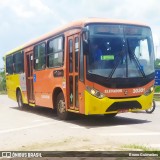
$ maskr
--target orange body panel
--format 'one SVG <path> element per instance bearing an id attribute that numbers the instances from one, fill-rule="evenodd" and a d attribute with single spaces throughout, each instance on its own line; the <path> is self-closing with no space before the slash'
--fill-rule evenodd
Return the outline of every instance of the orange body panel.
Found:
<path id="1" fill-rule="evenodd" d="M 56 78 L 53 76 L 53 74 L 56 69 L 47 69 L 45 70 L 39 71 L 35 71 L 34 74 L 36 76 L 36 80 L 34 80 L 34 87 L 35 101 L 36 105 L 42 106 L 46 106 L 52 108 L 53 108 L 53 100 L 52 98 L 54 89 L 57 87 L 62 88 L 62 84 L 64 79 L 64 77 L 60 77 Z M 63 92 L 65 95 L 66 89 L 63 88 Z M 59 67 L 58 70 L 60 69 Z"/>

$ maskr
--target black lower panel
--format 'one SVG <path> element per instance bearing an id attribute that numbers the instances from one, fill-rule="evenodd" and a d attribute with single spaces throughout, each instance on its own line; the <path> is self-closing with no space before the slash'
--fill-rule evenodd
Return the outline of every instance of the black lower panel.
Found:
<path id="1" fill-rule="evenodd" d="M 114 102 L 106 111 L 106 112 L 111 111 L 115 111 L 123 109 L 141 109 L 142 108 L 141 104 L 137 101 L 127 101 L 125 102 Z"/>

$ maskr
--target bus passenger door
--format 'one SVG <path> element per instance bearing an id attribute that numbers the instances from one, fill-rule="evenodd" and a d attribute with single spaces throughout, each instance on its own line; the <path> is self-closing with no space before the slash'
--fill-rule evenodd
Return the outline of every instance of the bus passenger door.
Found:
<path id="1" fill-rule="evenodd" d="M 78 74 L 79 66 L 78 62 L 79 56 L 79 34 L 75 34 L 75 35 L 68 37 L 68 54 L 67 54 L 69 64 L 68 62 L 68 66 L 69 70 L 68 76 L 68 78 L 69 86 L 68 91 L 69 95 L 67 95 L 69 104 L 69 108 L 75 110 L 79 111 L 79 105 L 78 88 Z"/>
<path id="2" fill-rule="evenodd" d="M 26 57 L 27 61 L 27 91 L 28 99 L 29 103 L 34 104 L 35 102 L 34 94 L 33 79 L 33 52 L 31 52 L 27 53 Z"/>

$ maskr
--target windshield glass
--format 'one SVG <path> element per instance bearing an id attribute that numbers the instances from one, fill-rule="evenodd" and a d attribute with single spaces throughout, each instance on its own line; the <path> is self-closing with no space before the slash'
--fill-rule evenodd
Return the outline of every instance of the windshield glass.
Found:
<path id="1" fill-rule="evenodd" d="M 88 69 L 88 73 L 110 78 L 115 78 L 140 77 L 144 77 L 154 72 L 154 57 L 152 39 L 151 32 L 148 27 L 133 26 L 121 25 L 88 25 L 90 35 L 89 38 L 89 52 L 87 60 Z"/>

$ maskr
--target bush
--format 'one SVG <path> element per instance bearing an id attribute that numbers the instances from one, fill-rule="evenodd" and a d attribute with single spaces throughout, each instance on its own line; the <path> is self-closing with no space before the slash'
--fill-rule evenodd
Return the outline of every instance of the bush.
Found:
<path id="1" fill-rule="evenodd" d="M 155 62 L 155 69 L 160 69 L 160 59 L 156 59 Z"/>
<path id="2" fill-rule="evenodd" d="M 156 86 L 155 89 L 155 93 L 156 93 L 160 92 L 160 86 Z"/>
<path id="3" fill-rule="evenodd" d="M 5 73 L 6 72 L 2 71 L 0 73 L 0 90 L 1 94 L 2 92 L 6 92 L 6 82 Z"/>

